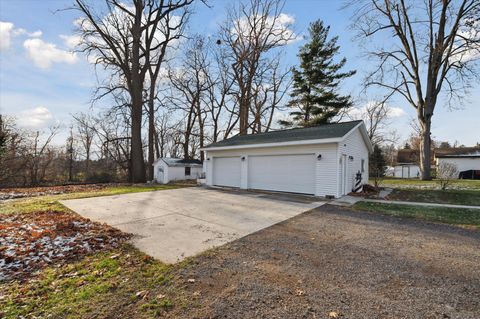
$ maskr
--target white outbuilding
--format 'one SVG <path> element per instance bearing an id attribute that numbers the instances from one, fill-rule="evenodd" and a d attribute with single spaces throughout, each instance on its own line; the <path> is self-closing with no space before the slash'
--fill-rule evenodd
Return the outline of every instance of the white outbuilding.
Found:
<path id="1" fill-rule="evenodd" d="M 154 180 L 159 183 L 166 184 L 172 181 L 185 180 L 196 179 L 202 176 L 203 168 L 202 162 L 198 160 L 192 159 L 168 158 L 159 158 L 153 163 L 154 169 Z"/>
<path id="2" fill-rule="evenodd" d="M 419 165 L 410 163 L 398 163 L 394 168 L 393 173 L 393 177 L 406 179 L 419 178 L 419 177 L 421 173 Z"/>
<path id="3" fill-rule="evenodd" d="M 435 164 L 439 167 L 442 163 L 446 163 L 453 164 L 456 169 L 458 173 L 458 177 L 464 179 L 480 179 L 480 147 L 459 147 L 457 148 L 438 148 L 434 150 L 434 154 Z"/>
<path id="4" fill-rule="evenodd" d="M 207 185 L 233 187 L 244 189 L 252 189 L 311 194 L 317 196 L 325 196 L 338 197 L 359 189 L 362 184 L 368 183 L 368 159 L 372 146 L 363 121 L 350 121 L 352 122 L 334 123 L 305 128 L 298 128 L 248 135 L 240 135 L 209 145 L 202 149 L 205 153 L 205 159 L 204 166 Z"/>

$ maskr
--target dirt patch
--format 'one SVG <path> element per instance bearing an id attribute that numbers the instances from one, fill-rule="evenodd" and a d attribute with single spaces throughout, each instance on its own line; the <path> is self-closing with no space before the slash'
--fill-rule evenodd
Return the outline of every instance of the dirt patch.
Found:
<path id="1" fill-rule="evenodd" d="M 13 279 L 26 279 L 35 271 L 52 264 L 61 264 L 101 250 L 115 248 L 129 236 L 111 227 L 94 222 L 71 213 L 55 211 L 42 212 L 16 215 L 0 215 L 0 282 Z"/>
<path id="2" fill-rule="evenodd" d="M 54 195 L 70 193 L 79 192 L 84 192 L 99 191 L 109 186 L 117 185 L 119 184 L 80 184 L 78 185 L 69 185 L 53 186 L 49 186 L 22 188 L 0 188 L 0 200 L 13 199 L 19 198 L 40 196 L 47 195 Z"/>

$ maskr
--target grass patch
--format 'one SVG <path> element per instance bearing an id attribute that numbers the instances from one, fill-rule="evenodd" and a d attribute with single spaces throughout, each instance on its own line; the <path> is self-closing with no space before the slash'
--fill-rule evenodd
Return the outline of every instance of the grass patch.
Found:
<path id="1" fill-rule="evenodd" d="M 4 296 L 0 301 L 0 317 L 7 319 L 27 317 L 32 318 L 82 318 L 89 317 L 101 318 L 121 314 L 121 317 L 150 318 L 164 314 L 176 306 L 184 305 L 189 303 L 189 299 L 183 291 L 176 287 L 175 282 L 164 278 L 172 278 L 172 272 L 187 265 L 187 261 L 173 266 L 164 264 L 151 258 L 129 245 L 125 245 L 121 249 L 106 253 L 100 253 L 88 257 L 78 262 L 60 267 L 53 267 L 43 270 L 36 278 L 25 283 L 14 281 L 0 285 L 0 295 Z M 147 296 L 138 297 L 138 291 L 148 291 Z M 155 298 L 161 294 L 162 299 Z"/>
<path id="2" fill-rule="evenodd" d="M 193 300 L 179 285 L 178 278 L 174 278 L 174 273 L 188 265 L 188 261 L 173 265 L 166 265 L 142 253 L 131 245 L 125 244 L 119 249 L 94 254 L 75 262 L 60 266 L 51 266 L 40 271 L 25 282 L 15 281 L 0 283 L 0 318 L 102 318 L 116 316 L 136 318 L 150 318 L 164 315 L 175 307 L 181 308 L 191 304 Z M 0 204 L 0 214 L 15 214 L 51 211 L 68 212 L 67 208 L 60 204 L 60 200 L 174 189 L 190 185 L 132 185 L 110 186 L 100 190 L 8 200 Z M 148 291 L 147 295 L 137 296 L 139 291 Z M 157 300 L 158 295 L 163 296 Z"/>
<path id="3" fill-rule="evenodd" d="M 463 226 L 472 226 L 480 230 L 480 209 L 449 208 L 445 207 L 430 207 L 384 203 L 368 202 L 358 202 L 352 208 L 356 210 L 380 213 L 388 215 L 406 218 L 412 218 L 445 223 Z"/>
<path id="4" fill-rule="evenodd" d="M 183 186 L 173 184 L 161 185 L 155 184 L 153 185 L 132 185 L 110 186 L 100 190 L 56 195 L 51 195 L 25 198 L 5 201 L 4 203 L 0 203 L 0 213 L 6 214 L 19 213 L 25 213 L 54 210 L 57 211 L 65 211 L 69 210 L 57 201 L 64 200 L 92 197 L 114 195 L 133 193 L 162 190 L 175 189 Z"/>
<path id="5" fill-rule="evenodd" d="M 380 183 L 382 187 L 400 188 L 427 189 L 439 189 L 439 183 L 435 180 L 428 181 L 424 181 L 417 179 L 412 179 L 390 178 L 383 178 Z M 451 189 L 479 190 L 480 190 L 480 180 L 454 180 L 449 187 Z"/>
<path id="6" fill-rule="evenodd" d="M 395 189 L 388 197 L 389 200 L 409 201 L 446 204 L 469 205 L 480 206 L 480 190 L 431 190 Z"/>

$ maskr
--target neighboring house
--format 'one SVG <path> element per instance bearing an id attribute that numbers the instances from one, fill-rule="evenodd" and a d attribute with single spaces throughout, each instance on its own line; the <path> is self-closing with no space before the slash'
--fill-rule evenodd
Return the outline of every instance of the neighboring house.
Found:
<path id="1" fill-rule="evenodd" d="M 419 154 L 418 150 L 410 149 L 402 149 L 398 150 L 397 157 L 397 164 L 393 168 L 393 177 L 400 178 L 418 178 L 420 175 L 420 168 L 418 164 L 419 160 Z"/>
<path id="2" fill-rule="evenodd" d="M 196 160 L 173 158 L 159 158 L 153 163 L 154 169 L 154 180 L 159 183 L 165 184 L 171 181 L 181 180 L 196 179 L 202 175 L 203 169 L 202 161 Z"/>
<path id="3" fill-rule="evenodd" d="M 339 197 L 350 192 L 354 189 L 356 176 L 359 171 L 361 178 L 360 186 L 368 182 L 368 162 L 369 154 L 372 150 L 372 145 L 368 137 L 363 121 L 348 122 L 329 124 L 306 128 L 297 128 L 250 135 L 239 135 L 210 145 L 202 149 L 205 153 L 205 162 L 206 184 L 220 186 L 310 194 L 318 196 L 326 196 Z"/>
<path id="4" fill-rule="evenodd" d="M 480 179 L 480 147 L 460 147 L 458 148 L 439 148 L 434 150 L 434 157 L 437 167 L 442 163 L 450 163 L 455 165 L 459 173 L 459 178 L 468 179 Z"/>

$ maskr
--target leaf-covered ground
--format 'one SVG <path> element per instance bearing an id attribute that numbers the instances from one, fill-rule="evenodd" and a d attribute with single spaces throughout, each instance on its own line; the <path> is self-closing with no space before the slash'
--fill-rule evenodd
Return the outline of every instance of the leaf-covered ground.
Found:
<path id="1" fill-rule="evenodd" d="M 49 265 L 54 265 L 62 264 L 74 259 L 80 259 L 84 256 L 100 251 L 107 250 L 118 247 L 127 237 L 127 235 L 107 225 L 96 223 L 72 213 L 59 211 L 47 211 L 35 213 L 14 215 L 0 215 L 0 282 L 15 279 L 24 280 L 37 270 L 41 269 Z"/>

